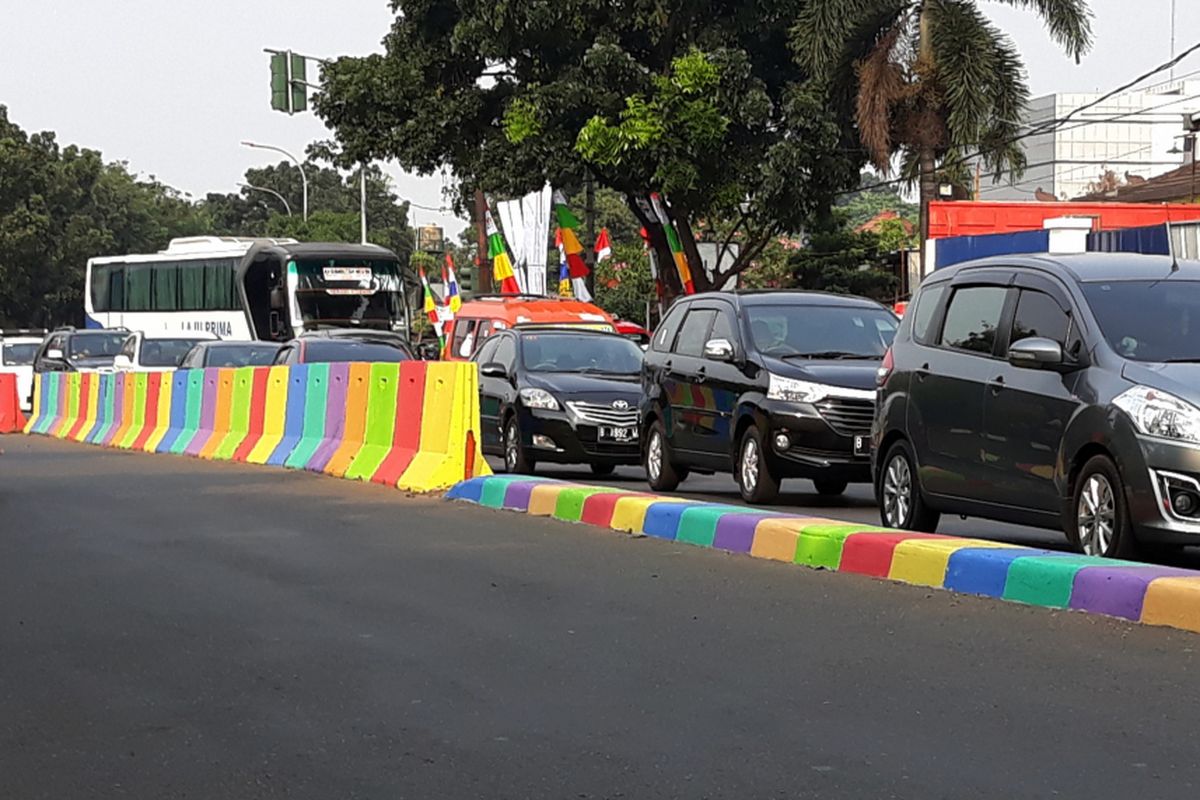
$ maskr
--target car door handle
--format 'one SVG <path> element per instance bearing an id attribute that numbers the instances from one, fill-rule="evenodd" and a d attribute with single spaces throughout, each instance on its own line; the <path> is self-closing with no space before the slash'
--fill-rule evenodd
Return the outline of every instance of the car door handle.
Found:
<path id="1" fill-rule="evenodd" d="M 698 384 L 703 383 L 707 380 L 706 369 L 702 365 L 698 370 L 697 374 L 692 378 L 693 382 Z"/>
<path id="2" fill-rule="evenodd" d="M 993 396 L 998 395 L 1005 386 L 1005 382 L 1002 375 L 998 376 L 988 383 L 989 388 Z"/>
<path id="3" fill-rule="evenodd" d="M 919 382 L 924 382 L 930 373 L 930 367 L 929 363 L 925 363 L 915 371 L 915 376 Z"/>

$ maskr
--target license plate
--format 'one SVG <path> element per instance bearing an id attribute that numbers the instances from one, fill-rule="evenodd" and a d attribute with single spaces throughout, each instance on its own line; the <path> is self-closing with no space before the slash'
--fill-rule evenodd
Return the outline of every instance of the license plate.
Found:
<path id="1" fill-rule="evenodd" d="M 636 427 L 619 427 L 601 426 L 598 430 L 598 441 L 620 443 L 628 443 L 638 441 L 638 431 Z"/>
<path id="2" fill-rule="evenodd" d="M 854 435 L 853 452 L 855 456 L 870 456 L 870 437 L 865 435 Z"/>

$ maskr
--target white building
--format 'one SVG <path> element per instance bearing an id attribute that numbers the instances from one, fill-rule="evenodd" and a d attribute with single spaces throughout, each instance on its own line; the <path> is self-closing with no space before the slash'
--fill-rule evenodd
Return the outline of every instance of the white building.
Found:
<path id="1" fill-rule="evenodd" d="M 1022 176 L 995 183 L 986 173 L 981 177 L 980 199 L 989 201 L 1049 199 L 1048 194 L 1065 201 L 1089 193 L 1089 187 L 1110 169 L 1123 182 L 1127 175 L 1148 179 L 1180 166 L 1185 156 L 1171 149 L 1183 149 L 1183 116 L 1200 110 L 1200 80 L 1178 80 L 1118 95 L 1077 113 L 1072 112 L 1102 96 L 1097 93 L 1050 94 L 1030 101 L 1023 131 L 1051 125 L 1057 120 L 1070 119 L 1056 129 L 1022 139 L 1028 164 Z"/>

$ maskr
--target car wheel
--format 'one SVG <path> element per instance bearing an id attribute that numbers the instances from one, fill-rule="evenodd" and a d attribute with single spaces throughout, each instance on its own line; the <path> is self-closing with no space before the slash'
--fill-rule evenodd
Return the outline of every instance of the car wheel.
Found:
<path id="1" fill-rule="evenodd" d="M 770 503 L 779 496 L 779 478 L 772 469 L 763 441 L 762 434 L 756 426 L 751 426 L 743 435 L 736 467 L 736 477 L 743 500 L 749 503 L 759 504 Z"/>
<path id="2" fill-rule="evenodd" d="M 1114 463 L 1107 456 L 1097 455 L 1086 462 L 1076 483 L 1070 529 L 1067 533 L 1073 544 L 1086 555 L 1114 558 L 1131 558 L 1137 554 L 1137 542 L 1130 523 L 1121 478 Z"/>
<path id="3" fill-rule="evenodd" d="M 526 449 L 522 444 L 518 419 L 513 415 L 506 425 L 504 441 L 504 452 L 505 468 L 508 473 L 532 474 L 536 467 L 535 460 L 529 457 Z"/>
<path id="4" fill-rule="evenodd" d="M 612 475 L 615 469 L 614 464 L 600 464 L 594 463 L 590 465 L 593 475 L 601 477 Z"/>
<path id="5" fill-rule="evenodd" d="M 918 475 L 910 448 L 906 442 L 900 441 L 892 445 L 884 459 L 877 489 L 877 497 L 882 522 L 885 527 L 931 533 L 935 533 L 941 515 L 927 506 L 920 487 Z"/>
<path id="6" fill-rule="evenodd" d="M 649 485 L 654 491 L 674 491 L 686 475 L 686 471 L 678 470 L 671 460 L 671 452 L 666 439 L 665 429 L 660 419 L 656 419 L 650 427 L 644 455 L 644 464 Z"/>
<path id="7" fill-rule="evenodd" d="M 824 478 L 813 480 L 816 491 L 823 496 L 839 496 L 844 493 L 848 485 L 848 481 L 835 479 Z"/>

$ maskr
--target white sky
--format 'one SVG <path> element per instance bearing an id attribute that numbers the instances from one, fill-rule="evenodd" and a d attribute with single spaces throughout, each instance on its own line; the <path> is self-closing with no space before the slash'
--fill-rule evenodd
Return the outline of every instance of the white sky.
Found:
<path id="1" fill-rule="evenodd" d="M 200 197 L 209 191 L 232 192 L 248 167 L 276 162 L 278 157 L 238 146 L 244 138 L 277 145 L 301 155 L 307 143 L 329 135 L 312 113 L 292 117 L 270 110 L 268 62 L 264 46 L 323 56 L 376 52 L 392 18 L 387 0 L 209 0 L 204 3 L 183 3 L 178 0 L 0 0 L 0 104 L 8 105 L 10 118 L 28 131 L 54 130 L 63 144 L 75 143 L 102 151 L 106 159 L 128 161 L 132 169 Z M 982 5 L 1001 28 L 1012 35 L 1024 55 L 1034 96 L 1057 91 L 1105 91 L 1166 60 L 1170 50 L 1170 0 L 1094 0 L 1096 46 L 1078 67 L 1058 50 L 1031 13 L 986 0 Z M 419 205 L 442 206 L 441 178 L 405 176 L 392 166 L 399 195 Z M 1200 40 L 1200 2 L 1179 0 L 1177 13 L 1178 51 Z M 414 207 L 415 222 L 443 224 L 451 236 L 464 225 L 463 221 Z M 1200 53 L 1182 64 L 1179 73 L 1200 69 Z"/>

